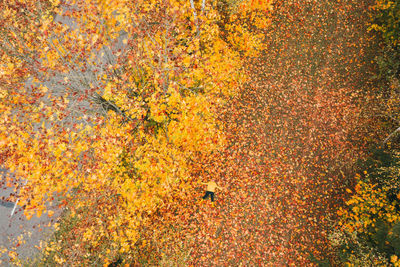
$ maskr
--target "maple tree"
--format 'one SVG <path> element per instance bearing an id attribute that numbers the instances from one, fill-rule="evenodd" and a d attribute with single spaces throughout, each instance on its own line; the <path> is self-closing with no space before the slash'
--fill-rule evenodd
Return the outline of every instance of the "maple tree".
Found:
<path id="1" fill-rule="evenodd" d="M 17 194 L 26 216 L 53 212 L 46 209 L 46 201 L 53 201 L 67 207 L 53 238 L 43 245 L 43 262 L 60 264 L 108 264 L 114 262 L 145 265 L 206 265 L 212 263 L 216 265 L 310 265 L 309 254 L 336 262 L 328 238 L 330 221 L 336 219 L 336 210 L 343 205 L 347 187 L 355 181 L 352 176 L 354 163 L 364 155 L 365 143 L 376 136 L 368 127 L 371 123 L 370 62 L 367 3 L 349 0 L 343 3 L 328 1 L 179 1 L 48 0 L 3 3 L 2 18 L 6 27 L 0 32 L 2 40 L 9 40 L 0 47 L 1 57 L 6 64 L 1 66 L 1 129 L 1 163 L 16 174 L 19 183 L 26 182 Z M 212 179 L 228 191 L 216 195 L 217 205 L 200 202 L 200 183 Z M 364 195 L 374 190 L 365 185 Z M 351 223 L 359 223 L 351 213 Z M 371 201 L 382 196 L 380 191 Z"/>
<path id="2" fill-rule="evenodd" d="M 72 241 L 80 248 L 90 246 L 89 253 L 99 255 L 105 262 L 122 253 L 128 253 L 137 241 L 137 229 L 148 221 L 147 217 L 172 201 L 171 193 L 178 187 L 181 194 L 190 189 L 195 177 L 191 175 L 190 166 L 197 158 L 208 154 L 224 145 L 224 137 L 216 122 L 215 109 L 228 96 L 233 94 L 244 77 L 239 71 L 242 61 L 235 50 L 230 50 L 220 36 L 215 20 L 219 15 L 211 3 L 202 4 L 201 14 L 196 15 L 194 2 L 182 1 L 170 1 L 163 3 L 152 1 L 38 1 L 22 3 L 16 1 L 15 6 L 4 4 L 4 22 L 16 21 L 16 27 L 6 27 L 2 33 L 3 40 L 12 40 L 2 47 L 1 54 L 7 64 L 2 72 L 2 81 L 24 70 L 13 85 L 2 87 L 3 97 L 22 96 L 5 102 L 2 124 L 2 136 L 7 136 L 1 148 L 8 153 L 2 157 L 2 163 L 26 183 L 19 191 L 19 202 L 28 218 L 35 213 L 39 216 L 46 211 L 46 202 L 55 200 L 68 205 L 70 216 L 82 219 L 73 232 L 82 239 Z M 56 259 L 59 264 L 67 260 L 92 261 L 83 254 L 75 254 L 74 258 L 64 256 Z M 24 12 L 32 14 L 26 21 L 20 22 L 11 18 L 25 17 Z M 247 44 L 255 51 L 251 40 L 240 46 L 245 50 Z M 78 211 L 90 207 L 82 218 Z M 54 250 L 51 243 L 47 250 Z M 13 12 L 13 8 L 23 13 Z"/>
<path id="3" fill-rule="evenodd" d="M 391 263 L 396 266 L 399 264 L 398 259 L 399 252 L 398 239 L 399 206 L 398 202 L 399 196 L 398 182 L 399 162 L 399 157 L 398 152 L 394 151 L 390 148 L 375 150 L 373 154 L 367 159 L 363 165 L 363 175 L 357 174 L 355 178 L 357 182 L 353 190 L 347 189 L 350 196 L 346 202 L 346 205 L 338 210 L 339 221 L 336 224 L 335 230 L 331 234 L 331 243 L 336 247 L 342 263 L 346 263 L 350 265 L 361 265 L 372 264 L 375 266 L 386 266 Z"/>
<path id="4" fill-rule="evenodd" d="M 396 205 L 398 205 L 396 201 L 390 201 L 387 195 L 388 187 L 381 188 L 376 184 L 372 185 L 363 181 L 358 177 L 359 181 L 355 188 L 355 193 L 346 203 L 347 207 L 339 210 L 338 213 L 341 217 L 339 224 L 338 230 L 332 238 L 341 251 L 340 252 L 343 256 L 342 260 L 351 264 L 360 264 L 362 265 L 370 263 L 376 266 L 386 266 L 388 262 L 387 259 L 393 258 L 398 252 L 398 227 L 399 217 Z"/>

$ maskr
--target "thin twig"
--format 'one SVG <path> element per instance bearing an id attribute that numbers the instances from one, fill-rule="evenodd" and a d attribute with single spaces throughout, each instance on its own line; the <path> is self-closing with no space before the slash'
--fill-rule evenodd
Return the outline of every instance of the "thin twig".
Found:
<path id="1" fill-rule="evenodd" d="M 384 145 L 392 136 L 393 136 L 398 132 L 400 131 L 400 127 L 399 127 L 389 135 L 383 142 Z"/>

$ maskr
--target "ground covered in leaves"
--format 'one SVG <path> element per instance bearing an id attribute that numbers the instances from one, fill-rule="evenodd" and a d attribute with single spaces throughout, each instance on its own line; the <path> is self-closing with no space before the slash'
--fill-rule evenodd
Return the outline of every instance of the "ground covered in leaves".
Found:
<path id="1" fill-rule="evenodd" d="M 371 69 L 370 42 L 368 30 L 368 2 L 355 0 L 335 1 L 310 1 L 288 1 L 276 4 L 271 27 L 266 31 L 265 48 L 261 56 L 248 61 L 246 68 L 251 78 L 238 96 L 230 101 L 222 116 L 229 138 L 229 146 L 224 153 L 201 163 L 206 171 L 204 182 L 210 177 L 227 189 L 223 192 L 217 190 L 215 208 L 208 202 L 197 202 L 190 219 L 193 236 L 190 247 L 192 262 L 195 266 L 259 266 L 300 266 L 311 264 L 307 257 L 309 251 L 318 257 L 329 257 L 327 238 L 331 216 L 343 199 L 345 182 L 344 177 L 349 168 L 362 153 L 364 141 L 360 135 L 367 123 L 364 119 L 365 107 L 368 100 L 367 91 Z M 199 188 L 197 198 L 205 193 Z"/>

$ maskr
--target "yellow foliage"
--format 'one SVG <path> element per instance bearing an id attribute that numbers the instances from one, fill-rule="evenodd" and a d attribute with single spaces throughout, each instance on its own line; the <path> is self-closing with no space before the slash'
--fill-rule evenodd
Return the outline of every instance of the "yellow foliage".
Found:
<path id="1" fill-rule="evenodd" d="M 138 228 L 146 222 L 147 218 L 173 201 L 169 195 L 177 188 L 183 191 L 191 189 L 192 183 L 198 178 L 193 175 L 191 165 L 196 156 L 209 154 L 222 148 L 227 142 L 215 115 L 228 96 L 234 95 L 247 78 L 241 70 L 244 59 L 239 55 L 254 56 L 261 49 L 262 35 L 254 33 L 233 19 L 227 27 L 229 33 L 226 41 L 237 46 L 232 48 L 221 36 L 216 20 L 218 13 L 209 2 L 208 12 L 198 17 L 199 35 L 187 26 L 190 20 L 195 23 L 189 1 L 150 1 L 74 0 L 77 12 L 56 9 L 60 1 L 52 0 L 49 10 L 76 20 L 77 28 L 56 25 L 47 11 L 40 17 L 42 21 L 35 31 L 41 33 L 29 43 L 36 52 L 35 56 L 43 61 L 37 70 L 30 69 L 28 74 L 20 77 L 18 94 L 10 87 L 0 93 L 1 99 L 6 98 L 8 103 L 23 104 L 25 108 L 18 115 L 23 117 L 10 116 L 14 105 L 0 103 L 0 125 L 1 147 L 8 150 L 10 155 L 4 162 L 5 166 L 28 181 L 20 193 L 20 205 L 26 205 L 25 214 L 28 218 L 45 212 L 46 197 L 59 193 L 63 202 L 69 204 L 71 216 L 80 220 L 79 228 L 75 229 L 93 249 L 90 253 L 101 253 L 99 249 L 106 241 L 108 251 L 104 260 L 111 258 L 117 253 L 130 253 L 138 239 Z M 104 116 L 88 114 L 72 125 L 64 128 L 62 118 L 67 112 L 70 102 L 79 101 L 73 98 L 73 90 L 68 90 L 60 97 L 53 95 L 53 88 L 40 85 L 42 75 L 47 75 L 46 71 L 58 73 L 65 83 L 80 83 L 85 87 L 100 87 L 96 91 L 111 107 Z M 123 44 L 132 45 L 124 54 L 116 55 L 116 63 L 109 66 L 98 75 L 96 81 L 86 82 L 84 76 L 76 77 L 70 74 L 72 65 L 78 69 L 95 66 L 94 55 L 106 46 L 110 46 L 123 29 L 128 34 Z M 23 91 L 25 79 L 30 75 L 36 80 L 38 93 L 49 95 L 54 104 L 25 105 L 33 101 Z M 270 23 L 253 14 L 258 10 L 270 10 L 269 6 L 255 1 L 242 18 L 252 20 L 256 26 L 265 27 Z M 19 62 L 3 55 L 7 67 L 1 74 L 4 81 L 14 69 L 24 68 Z M 50 42 L 44 37 L 50 30 L 58 38 Z M 48 244 L 48 251 L 60 249 L 57 244 Z M 55 258 L 57 264 L 65 264 L 68 258 Z M 156 23 L 148 24 L 142 21 L 150 17 L 155 19 Z M 89 219 L 82 215 L 82 209 L 91 215 Z M 48 211 L 48 216 L 52 216 L 54 211 Z M 76 244 L 78 251 L 82 245 Z"/>
<path id="2" fill-rule="evenodd" d="M 357 184 L 355 193 L 345 204 L 350 208 L 342 208 L 338 211 L 338 215 L 341 216 L 341 220 L 340 224 L 350 233 L 354 232 L 368 234 L 370 226 L 374 227 L 376 221 L 379 220 L 386 222 L 391 225 L 400 221 L 400 216 L 396 213 L 395 202 L 391 202 L 387 199 L 385 188 L 381 189 L 380 188 L 376 189 L 374 185 L 369 184 L 360 180 Z"/>

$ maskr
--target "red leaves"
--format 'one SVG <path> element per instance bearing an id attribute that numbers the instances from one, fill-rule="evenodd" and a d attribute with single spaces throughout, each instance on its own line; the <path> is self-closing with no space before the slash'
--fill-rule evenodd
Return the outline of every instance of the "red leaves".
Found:
<path id="1" fill-rule="evenodd" d="M 335 6 L 334 10 L 324 2 L 298 3 L 293 2 L 284 2 L 276 14 L 287 15 L 290 19 L 304 21 L 304 27 L 275 18 L 277 27 L 272 29 L 265 46 L 270 48 L 264 55 L 247 66 L 250 71 L 251 81 L 221 114 L 230 143 L 222 156 L 205 161 L 205 168 L 219 178 L 216 182 L 220 182 L 231 191 L 226 193 L 217 193 L 217 213 L 206 207 L 200 207 L 203 211 L 198 216 L 199 235 L 192 253 L 194 265 L 239 265 L 255 265 L 259 264 L 300 266 L 310 263 L 302 250 L 312 251 L 317 257 L 322 251 L 329 255 L 326 237 L 326 217 L 334 211 L 341 202 L 342 176 L 335 175 L 332 170 L 357 158 L 362 148 L 350 141 L 364 122 L 360 117 L 360 107 L 356 106 L 352 95 L 364 86 L 362 73 L 350 72 L 351 78 L 339 74 L 343 66 L 350 66 L 354 60 L 346 59 L 350 54 L 343 54 L 339 48 L 351 42 L 358 43 L 359 47 L 366 45 L 365 41 L 348 33 L 345 19 L 328 19 L 327 12 L 340 12 L 350 7 L 352 3 Z M 208 224 L 218 218 L 225 222 L 217 238 L 210 238 L 211 229 Z M 329 58 L 322 43 L 330 42 L 334 37 Z M 362 55 L 352 55 L 358 62 L 362 62 Z M 335 31 L 328 30 L 335 24 Z"/>

